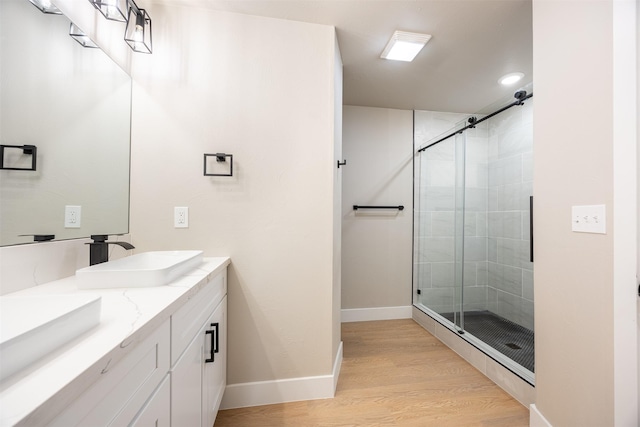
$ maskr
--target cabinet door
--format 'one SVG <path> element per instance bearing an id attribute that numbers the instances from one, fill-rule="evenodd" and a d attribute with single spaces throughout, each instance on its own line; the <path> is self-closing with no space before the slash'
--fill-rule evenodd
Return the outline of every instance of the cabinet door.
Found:
<path id="1" fill-rule="evenodd" d="M 201 426 L 202 390 L 204 343 L 204 326 L 189 345 L 171 371 L 171 425 L 177 427 L 197 427 Z"/>
<path id="2" fill-rule="evenodd" d="M 227 298 L 225 297 L 208 320 L 208 326 L 215 336 L 209 335 L 214 339 L 210 339 L 205 343 L 206 359 L 213 360 L 204 364 L 203 394 L 202 405 L 203 425 L 208 427 L 213 426 L 226 384 L 227 348 L 227 335 L 226 331 L 227 323 Z M 213 343 L 214 347 L 213 358 L 210 358 L 211 352 L 210 350 Z"/>
<path id="3" fill-rule="evenodd" d="M 226 384 L 226 349 L 227 345 L 226 330 L 226 296 L 208 318 L 173 368 L 171 372 L 171 426 L 212 427 Z"/>

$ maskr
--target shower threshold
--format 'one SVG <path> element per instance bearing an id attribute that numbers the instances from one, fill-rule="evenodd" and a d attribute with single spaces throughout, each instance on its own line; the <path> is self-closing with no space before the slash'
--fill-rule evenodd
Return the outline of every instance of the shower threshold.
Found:
<path id="1" fill-rule="evenodd" d="M 534 332 L 489 311 L 472 311 L 464 313 L 464 331 L 472 335 L 533 373 L 535 368 L 534 349 Z M 452 322 L 454 321 L 454 313 L 440 313 L 441 316 Z"/>

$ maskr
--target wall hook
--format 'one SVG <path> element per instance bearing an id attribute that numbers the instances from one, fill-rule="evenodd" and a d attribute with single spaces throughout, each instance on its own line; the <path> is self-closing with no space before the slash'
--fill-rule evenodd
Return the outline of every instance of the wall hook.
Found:
<path id="1" fill-rule="evenodd" d="M 337 162 L 337 166 L 339 169 L 341 165 L 342 166 L 346 165 L 346 159 L 341 162 L 339 159 Z"/>

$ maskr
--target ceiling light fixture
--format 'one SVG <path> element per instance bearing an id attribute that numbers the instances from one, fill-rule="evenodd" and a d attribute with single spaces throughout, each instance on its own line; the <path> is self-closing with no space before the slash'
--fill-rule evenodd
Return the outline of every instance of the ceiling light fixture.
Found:
<path id="1" fill-rule="evenodd" d="M 514 84 L 519 81 L 524 77 L 524 74 L 520 72 L 515 72 L 504 75 L 497 81 L 501 84 L 507 86 Z"/>
<path id="2" fill-rule="evenodd" d="M 87 48 L 96 48 L 98 47 L 79 27 L 72 22 L 70 25 L 69 35 L 81 45 Z"/>
<path id="3" fill-rule="evenodd" d="M 400 31 L 395 31 L 387 44 L 380 57 L 384 59 L 411 62 L 431 38 L 431 35 L 425 34 L 415 33 Z"/>

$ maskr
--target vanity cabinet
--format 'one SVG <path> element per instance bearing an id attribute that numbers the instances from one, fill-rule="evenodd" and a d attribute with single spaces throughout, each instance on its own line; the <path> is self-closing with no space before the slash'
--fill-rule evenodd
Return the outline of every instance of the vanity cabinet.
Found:
<path id="1" fill-rule="evenodd" d="M 226 275 L 217 276 L 213 286 L 204 291 L 203 297 L 189 302 L 172 317 L 172 330 L 175 331 L 176 339 L 172 343 L 171 396 L 171 426 L 195 426 L 209 427 L 213 425 L 226 383 L 226 347 L 227 341 L 226 332 L 227 310 L 226 287 Z"/>
<path id="2" fill-rule="evenodd" d="M 226 384 L 227 306 L 227 277 L 226 268 L 205 283 L 155 329 L 129 352 L 120 361 L 105 360 L 98 380 L 87 386 L 85 391 L 49 422 L 31 424 L 61 427 L 80 426 L 193 427 L 213 425 Z"/>

